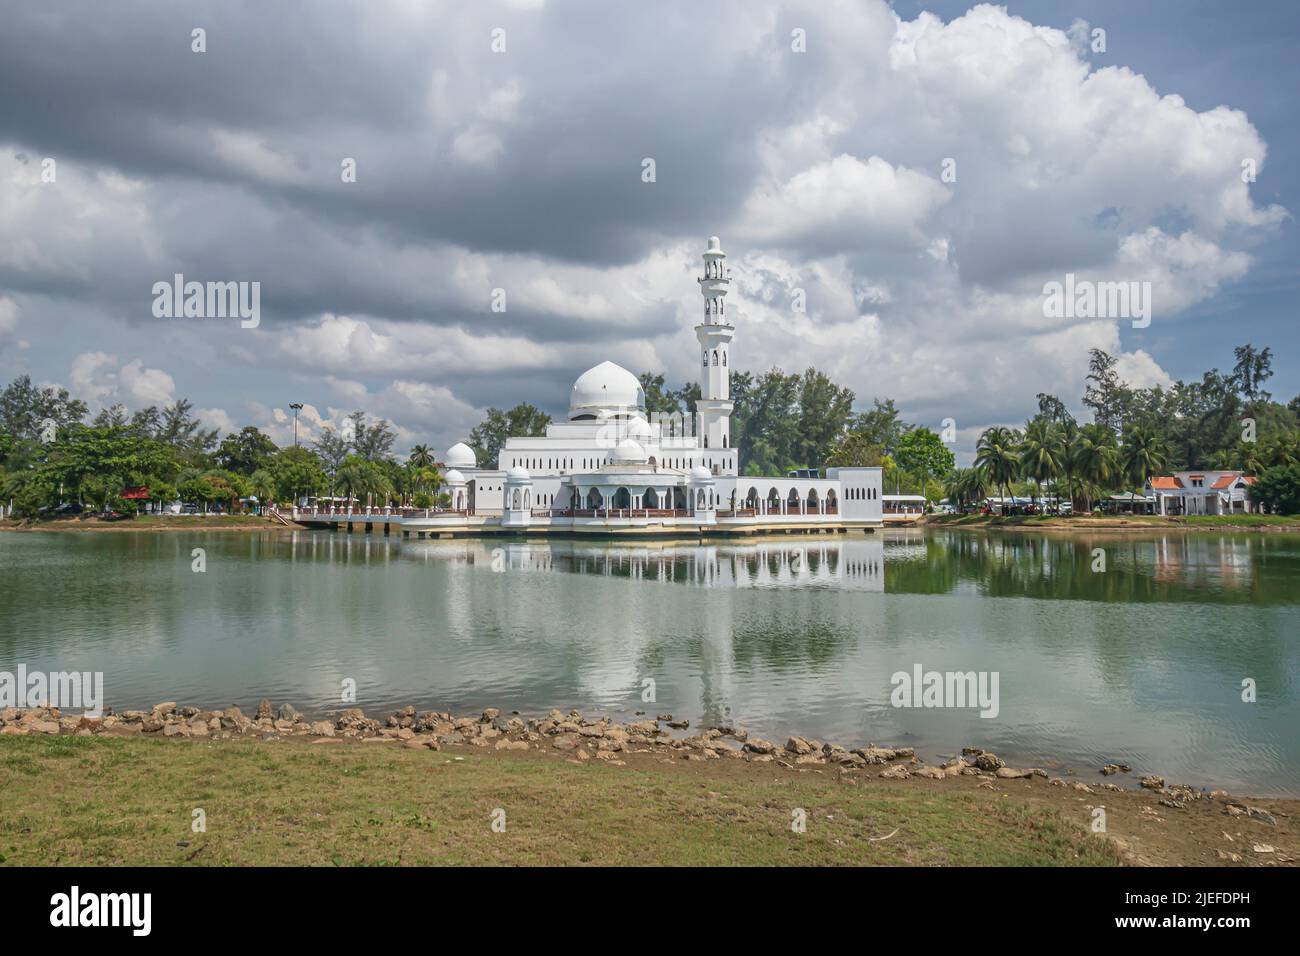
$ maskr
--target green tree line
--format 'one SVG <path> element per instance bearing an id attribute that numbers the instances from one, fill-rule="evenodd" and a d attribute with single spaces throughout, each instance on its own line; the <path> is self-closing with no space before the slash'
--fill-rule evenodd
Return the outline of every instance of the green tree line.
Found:
<path id="1" fill-rule="evenodd" d="M 253 425 L 220 438 L 217 430 L 204 428 L 186 398 L 164 407 L 148 407 L 129 414 L 121 405 L 105 408 L 88 421 L 88 406 L 62 388 L 38 388 L 24 375 L 0 391 L 0 497 L 21 517 L 36 517 L 73 503 L 98 511 L 134 512 L 140 501 L 121 497 L 128 487 L 147 487 L 149 500 L 163 505 L 178 499 L 207 508 L 237 508 L 241 498 L 255 497 L 261 502 L 290 502 L 303 495 L 338 494 L 367 504 L 408 503 L 422 508 L 447 500 L 439 491 L 442 479 L 428 446 L 416 445 L 403 462 L 391 454 L 396 435 L 387 420 L 370 420 L 362 410 L 352 413 L 338 431 L 327 426 L 311 445 L 281 447 Z"/>

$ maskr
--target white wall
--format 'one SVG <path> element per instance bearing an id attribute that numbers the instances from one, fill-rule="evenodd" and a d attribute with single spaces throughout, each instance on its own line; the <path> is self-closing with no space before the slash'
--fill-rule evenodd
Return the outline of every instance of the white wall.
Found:
<path id="1" fill-rule="evenodd" d="M 849 468 L 828 468 L 828 476 L 838 480 L 841 490 L 841 514 L 844 518 L 854 520 L 882 521 L 882 469 L 878 467 Z"/>

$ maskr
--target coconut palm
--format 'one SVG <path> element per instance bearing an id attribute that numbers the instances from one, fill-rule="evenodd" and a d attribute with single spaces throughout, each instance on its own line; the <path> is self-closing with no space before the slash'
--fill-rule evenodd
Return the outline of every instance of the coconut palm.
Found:
<path id="1" fill-rule="evenodd" d="M 986 480 L 983 470 L 978 467 L 955 469 L 945 486 L 945 494 L 953 501 L 963 506 L 969 503 L 973 504 L 985 497 L 986 490 L 985 486 Z"/>
<path id="2" fill-rule="evenodd" d="M 993 426 L 985 430 L 978 439 L 975 463 L 1000 490 L 1003 500 L 1007 497 L 1006 488 L 1016 477 L 1020 469 L 1019 449 L 1021 436 L 1018 430 L 999 426 Z"/>
<path id="3" fill-rule="evenodd" d="M 1251 473 L 1257 475 L 1269 468 L 1290 466 L 1300 461 L 1300 433 L 1290 432 L 1277 434 L 1265 441 L 1252 443 L 1244 458 L 1245 467 Z"/>
<path id="4" fill-rule="evenodd" d="M 1160 473 L 1167 467 L 1170 455 L 1170 448 L 1167 442 L 1153 430 L 1143 425 L 1134 425 L 1125 436 L 1121 453 L 1121 463 L 1124 474 L 1137 486 L 1143 486 L 1150 476 Z"/>
<path id="5" fill-rule="evenodd" d="M 353 499 L 365 493 L 365 486 L 369 477 L 369 470 L 364 462 L 350 457 L 341 464 L 335 475 L 335 481 L 339 489 L 343 491 L 350 507 Z"/>
<path id="6" fill-rule="evenodd" d="M 1079 439 L 1079 426 L 1073 418 L 1068 418 L 1059 425 L 1061 445 L 1061 472 L 1066 482 L 1066 491 L 1073 513 L 1073 507 L 1075 491 L 1075 454 Z"/>
<path id="7" fill-rule="evenodd" d="M 1034 481 L 1040 495 L 1043 483 L 1055 479 L 1060 472 L 1063 454 L 1061 431 L 1058 425 L 1044 419 L 1033 419 L 1027 423 L 1020 448 L 1020 458 L 1023 476 Z"/>
<path id="8" fill-rule="evenodd" d="M 428 468 L 434 465 L 434 457 L 427 445 L 421 444 L 413 446 L 408 457 L 408 464 L 415 469 L 421 469 Z"/>
<path id="9" fill-rule="evenodd" d="M 442 483 L 442 475 L 435 467 L 423 467 L 415 471 L 412 477 L 417 487 L 432 495 L 436 495 L 438 489 Z"/>
<path id="10" fill-rule="evenodd" d="M 259 509 L 264 508 L 266 504 L 274 498 L 276 485 L 274 477 L 267 469 L 259 468 L 250 476 L 248 484 L 250 493 L 258 499 Z"/>
<path id="11" fill-rule="evenodd" d="M 1105 425 L 1093 423 L 1081 426 L 1073 457 L 1075 475 L 1082 481 L 1087 511 L 1091 511 L 1094 496 L 1098 496 L 1123 475 L 1123 469 L 1120 454 L 1113 431 Z"/>
<path id="12" fill-rule="evenodd" d="M 376 505 L 386 504 L 396 489 L 393 483 L 390 479 L 380 468 L 373 467 L 367 483 L 366 490 L 368 503 L 372 503 Z"/>

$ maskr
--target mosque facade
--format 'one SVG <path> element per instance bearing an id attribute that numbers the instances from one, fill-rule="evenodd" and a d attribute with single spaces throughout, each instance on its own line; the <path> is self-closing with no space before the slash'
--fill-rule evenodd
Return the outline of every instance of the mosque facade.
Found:
<path id="1" fill-rule="evenodd" d="M 643 387 L 635 374 L 607 360 L 581 374 L 570 389 L 567 419 L 549 424 L 545 436 L 509 438 L 499 452 L 497 468 L 481 468 L 473 450 L 463 442 L 450 447 L 444 457 L 446 490 L 452 497 L 452 510 L 470 515 L 498 518 L 502 528 L 603 530 L 699 527 L 734 530 L 875 527 L 881 524 L 881 468 L 829 468 L 825 475 L 805 471 L 779 476 L 743 476 L 730 432 L 732 347 L 736 329 L 726 309 L 732 278 L 718 237 L 711 237 L 703 256 L 703 274 L 698 281 L 703 300 L 703 319 L 696 327 L 701 394 L 693 416 L 648 414 Z"/>

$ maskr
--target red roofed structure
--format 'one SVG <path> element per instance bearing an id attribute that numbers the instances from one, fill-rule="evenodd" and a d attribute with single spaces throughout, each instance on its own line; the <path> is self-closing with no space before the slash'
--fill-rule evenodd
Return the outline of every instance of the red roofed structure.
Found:
<path id="1" fill-rule="evenodd" d="M 1255 479 L 1238 471 L 1212 471 L 1186 471 L 1167 476 L 1153 476 L 1146 482 L 1146 493 L 1155 498 L 1156 513 L 1162 515 L 1221 515 L 1257 511 L 1259 507 L 1250 500 L 1249 487 Z"/>

